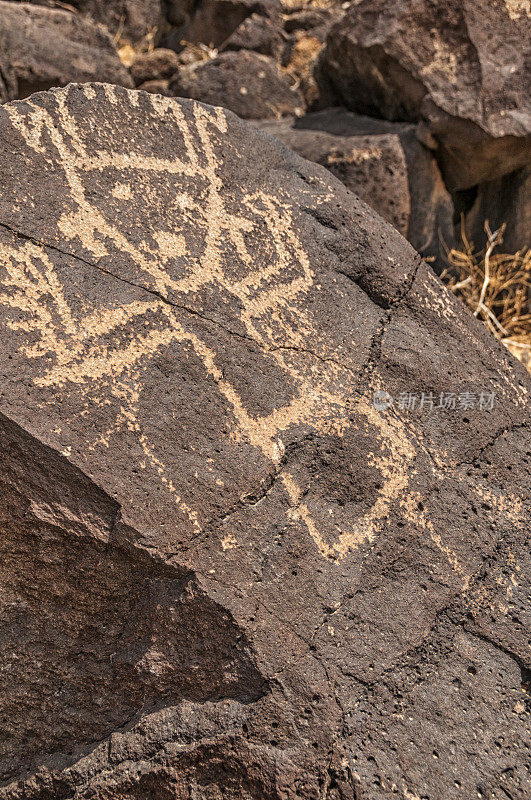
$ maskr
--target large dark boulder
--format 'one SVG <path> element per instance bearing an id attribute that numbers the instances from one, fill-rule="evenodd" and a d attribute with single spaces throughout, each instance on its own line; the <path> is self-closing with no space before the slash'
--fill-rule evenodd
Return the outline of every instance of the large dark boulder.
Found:
<path id="1" fill-rule="evenodd" d="M 391 4 L 383 0 L 362 0 L 351 6 L 345 17 L 330 32 L 321 67 L 322 80 L 330 83 L 340 99 L 353 110 L 394 120 L 420 120 L 439 144 L 439 157 L 448 187 L 460 190 L 500 177 L 521 167 L 531 158 L 531 98 L 529 74 L 531 54 L 531 17 L 528 4 L 506 0 L 450 0 L 443 2 L 428 0 L 399 0 Z"/>
<path id="2" fill-rule="evenodd" d="M 413 124 L 393 123 L 354 114 L 338 107 L 307 115 L 297 119 L 267 120 L 260 123 L 260 127 L 278 138 L 302 156 L 324 166 L 403 234 L 423 256 L 435 259 L 437 267 L 444 265 L 442 241 L 448 248 L 454 245 L 453 217 L 454 211 L 452 200 L 445 187 L 433 154 L 418 140 Z"/>
<path id="3" fill-rule="evenodd" d="M 52 9 L 24 3 L 0 2 L 0 101 L 26 97 L 34 92 L 75 81 L 81 82 L 98 80 L 132 87 L 131 79 L 121 63 L 110 35 L 101 27 L 73 13 L 60 9 Z"/>
<path id="4" fill-rule="evenodd" d="M 171 19 L 182 20 L 179 24 L 183 24 L 190 17 L 186 12 L 194 4 L 194 0 L 71 0 L 67 3 L 60 0 L 29 0 L 31 4 L 60 9 L 69 9 L 78 13 L 91 21 L 104 25 L 109 32 L 122 42 L 140 43 L 147 37 L 155 38 L 159 30 L 163 30 L 165 19 L 165 12 Z"/>
<path id="5" fill-rule="evenodd" d="M 74 0 L 73 5 L 78 8 L 80 12 L 93 20 L 103 24 L 106 28 L 123 41 L 138 42 L 150 35 L 155 36 L 163 23 L 163 8 L 165 8 L 164 0 Z M 190 4 L 185 0 L 179 0 L 176 4 L 169 1 L 166 6 L 171 9 L 176 7 L 186 7 Z"/>
<path id="6" fill-rule="evenodd" d="M 526 796 L 529 672 L 528 602 L 530 461 L 529 376 L 443 286 L 403 238 L 326 171 L 223 110 L 103 85 L 71 86 L 0 107 L 0 484 L 1 799 L 6 800 L 167 800 L 297 800 L 371 800 Z M 423 408 L 408 409 L 407 398 L 423 393 Z"/>
<path id="7" fill-rule="evenodd" d="M 255 14 L 280 22 L 280 5 L 279 0 L 202 0 L 183 34 L 188 41 L 199 42 L 217 47 L 233 34 L 243 21 Z"/>
<path id="8" fill-rule="evenodd" d="M 221 45 L 220 50 L 250 50 L 278 59 L 282 54 L 285 44 L 281 30 L 276 22 L 265 16 L 258 14 L 253 14 L 244 20 L 232 34 Z"/>
<path id="9" fill-rule="evenodd" d="M 209 104 L 225 107 L 245 119 L 276 118 L 287 115 L 301 115 L 305 108 L 304 99 L 296 83 L 295 79 L 280 69 L 274 59 L 252 51 L 238 50 L 223 52 L 215 59 L 197 62 L 181 68 L 170 81 L 170 89 L 176 96 L 196 99 Z"/>
<path id="10" fill-rule="evenodd" d="M 149 81 L 164 79 L 169 79 L 180 68 L 181 64 L 178 56 L 174 51 L 163 48 L 156 48 L 150 52 L 139 54 L 132 66 L 130 72 L 136 86 Z"/>
<path id="11" fill-rule="evenodd" d="M 117 35 L 122 41 L 139 42 L 150 34 L 155 34 L 162 25 L 163 17 L 164 0 L 75 0 L 72 4 L 84 15 L 95 21 L 104 25 L 113 35 Z M 187 0 L 178 0 L 175 5 L 171 0 L 167 4 L 168 8 L 188 6 Z"/>

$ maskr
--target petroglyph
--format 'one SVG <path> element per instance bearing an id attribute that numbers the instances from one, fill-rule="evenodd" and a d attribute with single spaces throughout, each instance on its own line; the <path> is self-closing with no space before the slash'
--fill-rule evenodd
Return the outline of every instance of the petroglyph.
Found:
<path id="1" fill-rule="evenodd" d="M 12 310 L 7 324 L 12 331 L 26 335 L 19 351 L 26 358 L 41 361 L 33 382 L 37 388 L 79 392 L 80 415 L 92 413 L 113 401 L 118 409 L 112 426 L 94 436 L 86 451 L 110 447 L 114 433 L 124 428 L 135 437 L 146 460 L 139 465 L 154 472 L 196 534 L 204 527 L 190 500 L 180 495 L 171 471 L 153 444 L 140 410 L 145 372 L 153 358 L 175 344 L 195 355 L 231 412 L 230 441 L 248 443 L 279 471 L 280 482 L 290 502 L 289 520 L 301 520 L 322 556 L 336 562 L 364 544 L 371 544 L 384 525 L 392 507 L 432 539 L 454 570 L 467 580 L 456 554 L 446 546 L 428 518 L 413 511 L 419 498 L 409 484 L 418 450 L 415 437 L 399 420 L 376 411 L 368 400 L 353 397 L 354 377 L 345 365 L 310 350 L 306 342 L 316 326 L 301 301 L 317 281 L 295 225 L 289 197 L 242 189 L 236 211 L 220 177 L 219 143 L 228 129 L 225 111 L 193 104 L 191 119 L 176 102 L 152 95 L 149 100 L 158 116 L 173 120 L 182 138 L 184 156 L 156 157 L 131 148 L 129 152 L 99 148 L 90 142 L 69 108 L 69 89 L 54 93 L 54 115 L 35 100 L 5 106 L 13 128 L 21 134 L 28 147 L 44 159 L 50 170 L 62 170 L 69 206 L 57 219 L 57 241 L 69 244 L 85 263 L 138 289 L 139 298 L 117 305 L 95 305 L 86 298 L 72 306 L 50 254 L 57 244 L 5 236 L 0 248 L 3 288 L 0 303 Z M 370 464 L 382 475 L 378 494 L 370 509 L 345 529 L 333 511 L 325 532 L 301 485 L 283 462 L 282 435 L 295 426 L 305 425 L 317 432 L 343 434 L 354 411 L 376 435 Z M 241 327 L 240 337 L 259 349 L 294 388 L 290 400 L 264 414 L 251 413 L 236 382 L 229 380 L 219 365 L 218 352 L 200 333 L 199 296 L 209 291 L 231 306 L 231 314 Z M 157 197 L 153 174 L 172 182 L 172 206 L 164 209 L 164 226 L 145 231 L 145 238 L 135 244 L 120 220 L 120 205 L 140 195 L 156 206 Z M 112 188 L 114 214 L 105 213 L 94 194 L 101 175 Z M 116 256 L 134 266 L 135 282 L 109 271 L 106 259 Z M 222 540 L 223 549 L 238 546 L 230 533 Z M 109 103 L 117 102 L 114 87 L 103 88 Z M 91 86 L 82 89 L 86 98 L 93 99 L 97 89 Z M 267 259 L 255 259 L 256 243 L 266 252 Z M 139 97 L 128 92 L 129 103 L 134 107 Z M 305 354 L 304 360 L 290 358 L 292 351 Z M 201 247 L 191 255 L 190 239 Z M 432 461 L 442 463 L 445 459 L 434 454 Z"/>

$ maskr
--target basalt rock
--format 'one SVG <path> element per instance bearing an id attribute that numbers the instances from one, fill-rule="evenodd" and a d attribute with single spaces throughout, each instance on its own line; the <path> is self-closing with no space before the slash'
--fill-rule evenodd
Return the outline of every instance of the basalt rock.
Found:
<path id="1" fill-rule="evenodd" d="M 233 34 L 240 25 L 249 17 L 254 14 L 280 22 L 280 5 L 278 0 L 204 0 L 198 7 L 189 24 L 183 32 L 185 39 L 192 42 L 200 42 L 217 47 Z"/>
<path id="2" fill-rule="evenodd" d="M 144 91 L 169 97 L 173 96 L 173 94 L 169 87 L 169 79 L 151 79 L 139 85 L 137 89 Z"/>
<path id="3" fill-rule="evenodd" d="M 71 86 L 0 107 L 0 374 L 1 660 L 0 797 L 4 800 L 183 799 L 249 800 L 439 798 L 526 796 L 529 669 L 527 598 L 530 471 L 529 375 L 442 286 L 405 240 L 326 171 L 222 109 L 100 85 Z"/>
<path id="4" fill-rule="evenodd" d="M 219 50 L 245 50 L 254 51 L 278 59 L 281 55 L 285 45 L 281 30 L 277 24 L 267 17 L 257 14 L 253 14 L 247 18 L 221 46 Z"/>
<path id="5" fill-rule="evenodd" d="M 58 9 L 68 9 L 78 13 L 90 21 L 104 25 L 112 35 L 116 35 L 120 40 L 135 43 L 139 42 L 151 33 L 156 32 L 162 25 L 164 17 L 161 0 L 71 0 L 67 3 L 60 0 L 28 0 L 33 4 Z M 165 6 L 170 14 L 175 16 L 177 8 L 186 7 L 188 0 L 168 0 Z"/>
<path id="6" fill-rule="evenodd" d="M 445 188 L 433 154 L 419 142 L 413 125 L 388 122 L 353 114 L 342 109 L 337 108 L 306 115 L 298 119 L 272 120 L 261 122 L 260 127 L 278 138 L 302 156 L 324 166 L 403 234 L 424 257 L 434 258 L 438 267 L 443 265 L 441 241 L 448 247 L 454 246 L 453 216 L 454 209 L 451 197 Z"/>
<path id="7" fill-rule="evenodd" d="M 304 99 L 294 79 L 286 73 L 281 71 L 274 59 L 251 51 L 238 50 L 224 52 L 214 59 L 195 63 L 181 69 L 170 81 L 170 89 L 176 96 L 196 99 L 209 104 L 225 107 L 245 119 L 274 118 L 292 114 L 301 115 L 305 108 Z"/>
<path id="8" fill-rule="evenodd" d="M 101 27 L 73 13 L 60 9 L 45 8 L 25 3 L 0 2 L 0 100 L 23 98 L 34 92 L 75 81 L 81 82 L 99 80 L 128 86 L 132 86 L 131 79 L 121 63 L 110 35 Z"/>
<path id="9" fill-rule="evenodd" d="M 156 33 L 163 23 L 163 12 L 164 0 L 110 0 L 75 0 L 74 4 L 82 14 L 104 25 L 114 35 L 118 36 L 122 41 L 141 42 L 145 37 Z M 167 6 L 173 6 L 170 1 Z M 179 5 L 186 5 L 186 3 L 179 3 Z"/>
<path id="10" fill-rule="evenodd" d="M 351 131 L 351 135 L 338 137 L 325 131 L 305 128 L 306 116 L 297 120 L 267 120 L 259 124 L 261 128 L 277 138 L 303 157 L 327 167 L 332 173 L 406 237 L 408 233 L 411 214 L 411 206 L 408 184 L 408 173 L 406 159 L 398 137 L 391 133 L 358 134 Z"/>
<path id="11" fill-rule="evenodd" d="M 529 74 L 531 31 L 531 16 L 528 4 L 511 0 L 450 0 L 441 4 L 425 0 L 400 0 L 391 4 L 382 0 L 362 0 L 351 6 L 344 19 L 331 30 L 322 62 L 321 76 L 331 83 L 341 101 L 353 110 L 390 119 L 421 121 L 427 132 L 437 143 L 447 185 L 453 190 L 461 190 L 501 177 L 522 167 L 531 160 L 531 102 Z"/>
<path id="12" fill-rule="evenodd" d="M 181 64 L 179 57 L 174 51 L 163 48 L 156 48 L 153 51 L 139 55 L 134 62 L 131 69 L 131 74 L 136 86 L 148 81 L 153 81 L 161 79 L 168 79 L 180 68 Z"/>
<path id="13" fill-rule="evenodd" d="M 168 23 L 173 26 L 182 27 L 189 22 L 198 4 L 197 0 L 165 0 L 164 5 L 165 13 Z"/>

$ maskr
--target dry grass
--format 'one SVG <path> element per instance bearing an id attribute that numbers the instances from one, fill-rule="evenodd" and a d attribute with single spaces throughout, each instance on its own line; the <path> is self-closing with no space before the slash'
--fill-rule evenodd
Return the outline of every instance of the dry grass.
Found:
<path id="1" fill-rule="evenodd" d="M 513 254 L 507 254 L 500 250 L 503 240 L 504 226 L 493 232 L 487 222 L 484 227 L 487 237 L 485 247 L 477 252 L 462 228 L 462 249 L 446 249 L 448 267 L 441 276 L 448 287 L 473 311 L 474 315 L 482 320 L 494 336 L 498 339 L 531 370 L 531 315 L 529 305 L 531 281 L 531 250 L 523 250 Z"/>
<path id="2" fill-rule="evenodd" d="M 152 52 L 155 46 L 155 40 L 158 30 L 157 26 L 152 26 L 141 40 L 133 45 L 131 42 L 123 38 L 125 16 L 122 15 L 118 28 L 113 38 L 115 46 L 117 49 L 118 55 L 123 65 L 129 69 L 140 54 Z"/>
<path id="3" fill-rule="evenodd" d="M 219 54 L 218 50 L 210 45 L 199 42 L 190 42 L 183 38 L 180 43 L 187 55 L 189 61 L 200 62 L 215 59 Z"/>
<path id="4" fill-rule="evenodd" d="M 346 10 L 350 6 L 349 2 L 340 3 L 339 0 L 280 0 L 283 11 L 290 13 L 310 9 L 325 9 L 337 7 L 339 5 Z"/>

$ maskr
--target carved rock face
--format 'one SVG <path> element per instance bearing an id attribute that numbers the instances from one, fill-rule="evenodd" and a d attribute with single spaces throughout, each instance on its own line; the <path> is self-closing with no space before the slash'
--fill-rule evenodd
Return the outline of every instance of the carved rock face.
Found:
<path id="1" fill-rule="evenodd" d="M 405 241 L 329 174 L 221 109 L 93 84 L 45 93 L 0 108 L 0 317 L 2 538 L 0 659 L 3 672 L 0 798 L 53 798 L 315 798 L 460 797 L 506 789 L 523 799 L 527 644 L 524 615 L 530 461 L 527 374 L 442 287 Z M 406 393 L 424 397 L 423 409 L 407 410 L 397 401 Z M 457 396 L 456 409 L 435 407 L 450 392 Z M 478 409 L 479 395 L 496 394 L 491 408 Z M 396 402 L 374 404 L 374 392 L 388 392 Z"/>

